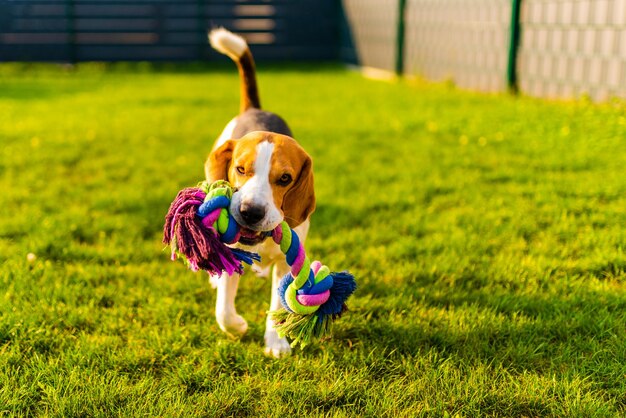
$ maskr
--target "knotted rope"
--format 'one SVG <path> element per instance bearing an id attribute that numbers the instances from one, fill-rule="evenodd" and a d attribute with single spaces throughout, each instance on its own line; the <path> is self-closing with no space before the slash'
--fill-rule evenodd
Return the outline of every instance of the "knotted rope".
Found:
<path id="1" fill-rule="evenodd" d="M 165 219 L 163 242 L 171 247 L 171 255 L 172 261 L 179 257 L 186 262 L 191 270 L 195 271 L 202 269 L 212 274 L 220 274 L 224 271 L 231 275 L 236 272 L 243 273 L 243 263 L 252 264 L 253 260 L 260 260 L 259 255 L 239 249 L 228 247 L 224 244 L 236 243 L 240 237 L 240 227 L 228 210 L 232 196 L 233 190 L 229 183 L 221 181 L 210 184 L 204 182 L 199 187 L 182 189 L 171 204 Z"/>
<path id="2" fill-rule="evenodd" d="M 304 347 L 314 338 L 322 338 L 331 334 L 332 321 L 340 316 L 347 308 L 345 301 L 354 292 L 356 285 L 353 276 L 346 272 L 332 273 L 329 268 L 318 261 L 311 262 L 296 232 L 284 221 L 271 232 L 274 241 L 285 255 L 287 264 L 291 267 L 291 271 L 283 277 L 278 287 L 279 296 L 284 309 L 270 312 L 270 316 L 276 323 L 276 328 L 280 336 L 289 336 L 292 340 L 292 345 L 300 344 Z"/>
<path id="3" fill-rule="evenodd" d="M 233 188 L 228 182 L 219 181 L 211 184 L 204 182 L 198 187 L 181 190 L 171 205 L 166 218 L 163 241 L 171 247 L 173 260 L 180 256 L 194 272 L 202 268 L 211 274 L 219 274 L 224 271 L 230 275 L 243 272 L 243 263 L 251 264 L 255 260 L 260 261 L 259 255 L 225 245 L 237 243 L 241 237 L 240 226 L 229 211 Z M 282 279 L 277 290 L 284 309 L 268 313 L 276 324 L 277 333 L 292 339 L 292 346 L 300 343 L 303 347 L 315 338 L 320 339 L 330 335 L 332 322 L 346 310 L 345 300 L 355 291 L 356 284 L 353 276 L 346 272 L 332 274 L 329 268 L 318 261 L 310 261 L 296 232 L 284 221 L 269 233 L 285 255 L 287 264 L 292 268 Z"/>

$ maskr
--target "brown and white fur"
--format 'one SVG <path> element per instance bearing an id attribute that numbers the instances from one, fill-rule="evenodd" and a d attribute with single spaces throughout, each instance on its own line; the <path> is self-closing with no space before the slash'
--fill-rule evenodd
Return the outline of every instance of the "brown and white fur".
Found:
<path id="1" fill-rule="evenodd" d="M 271 238 L 267 239 L 263 232 L 270 231 L 285 219 L 304 242 L 309 228 L 309 217 L 315 207 L 312 165 L 311 159 L 292 137 L 291 131 L 283 119 L 272 113 L 261 110 L 256 80 L 254 61 L 249 48 L 244 39 L 220 27 L 209 32 L 210 43 L 216 50 L 228 56 L 236 63 L 239 70 L 241 103 L 239 115 L 229 122 L 214 145 L 205 165 L 206 179 L 211 182 L 221 179 L 227 179 L 236 189 L 231 202 L 230 211 L 242 228 L 242 237 L 238 245 L 261 254 L 262 262 L 254 266 L 259 276 L 272 270 L 272 284 L 270 310 L 280 309 L 280 303 L 277 293 L 278 282 L 289 270 L 283 254 Z M 230 335 L 241 336 L 247 331 L 247 321 L 236 312 L 235 301 L 240 275 L 227 276 L 223 274 L 218 277 L 212 277 L 211 281 L 217 289 L 216 318 L 221 329 Z M 265 334 L 266 354 L 279 357 L 290 353 L 290 346 L 286 339 L 278 337 L 273 323 L 268 317 Z"/>

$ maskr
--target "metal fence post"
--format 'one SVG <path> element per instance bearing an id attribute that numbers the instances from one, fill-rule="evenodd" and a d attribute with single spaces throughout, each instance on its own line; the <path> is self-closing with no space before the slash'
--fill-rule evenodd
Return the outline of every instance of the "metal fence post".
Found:
<path id="1" fill-rule="evenodd" d="M 521 0 L 512 0 L 512 7 L 510 27 L 510 36 L 508 60 L 507 71 L 507 82 L 509 90 L 513 93 L 518 93 L 517 72 L 517 60 L 520 35 L 520 12 Z"/>
<path id="2" fill-rule="evenodd" d="M 402 75 L 404 71 L 404 55 L 405 33 L 405 16 L 406 4 L 407 0 L 399 0 L 398 7 L 398 19 L 396 39 L 396 54 L 395 69 L 397 75 Z"/>

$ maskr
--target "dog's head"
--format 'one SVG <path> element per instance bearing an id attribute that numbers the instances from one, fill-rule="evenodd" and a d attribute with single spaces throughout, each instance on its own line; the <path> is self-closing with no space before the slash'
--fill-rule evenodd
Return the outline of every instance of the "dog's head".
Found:
<path id="1" fill-rule="evenodd" d="M 313 183 L 312 162 L 309 156 L 295 140 L 288 136 L 267 132 L 252 132 L 240 139 L 227 141 L 211 152 L 205 165 L 206 178 L 210 182 L 222 179 L 230 182 L 236 190 L 231 201 L 230 210 L 236 221 L 242 226 L 240 242 L 247 245 L 254 245 L 262 241 L 266 235 L 262 232 L 270 231 L 284 220 L 293 228 L 305 221 L 315 208 L 315 200 Z"/>

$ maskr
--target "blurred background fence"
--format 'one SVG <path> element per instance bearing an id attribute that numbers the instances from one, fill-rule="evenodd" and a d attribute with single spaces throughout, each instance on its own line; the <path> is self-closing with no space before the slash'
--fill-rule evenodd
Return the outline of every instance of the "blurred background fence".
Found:
<path id="1" fill-rule="evenodd" d="M 253 46 L 257 59 L 316 60 L 336 60 L 438 81 L 449 80 L 464 88 L 493 92 L 519 89 L 526 94 L 545 97 L 573 97 L 585 94 L 599 100 L 615 96 L 626 97 L 626 0 L 0 0 L 0 61 L 113 61 L 126 60 L 181 61 L 217 59 L 206 43 L 206 29 L 221 25 L 243 34 Z"/>
<path id="2" fill-rule="evenodd" d="M 554 98 L 587 95 L 596 100 L 603 100 L 612 97 L 626 97 L 626 0 L 343 0 L 347 20 L 352 32 L 360 64 L 404 73 L 438 81 L 451 80 L 461 87 L 490 92 L 517 90 L 529 95 Z M 392 27 L 401 28 L 394 34 Z"/>
<path id="3" fill-rule="evenodd" d="M 518 68 L 520 89 L 526 93 L 538 96 L 567 97 L 586 93 L 597 99 L 603 99 L 613 96 L 626 98 L 626 0 L 524 0 L 522 10 L 520 25 L 522 29 Z"/>
<path id="4" fill-rule="evenodd" d="M 0 0 L 0 61 L 63 61 L 68 62 L 91 61 L 189 61 L 216 58 L 218 54 L 211 54 L 207 41 L 207 28 L 222 26 L 243 34 L 254 47 L 255 55 L 261 59 L 314 60 L 327 60 L 336 58 L 337 30 L 337 6 L 333 0 L 276 0 L 272 1 L 200 0 Z"/>

